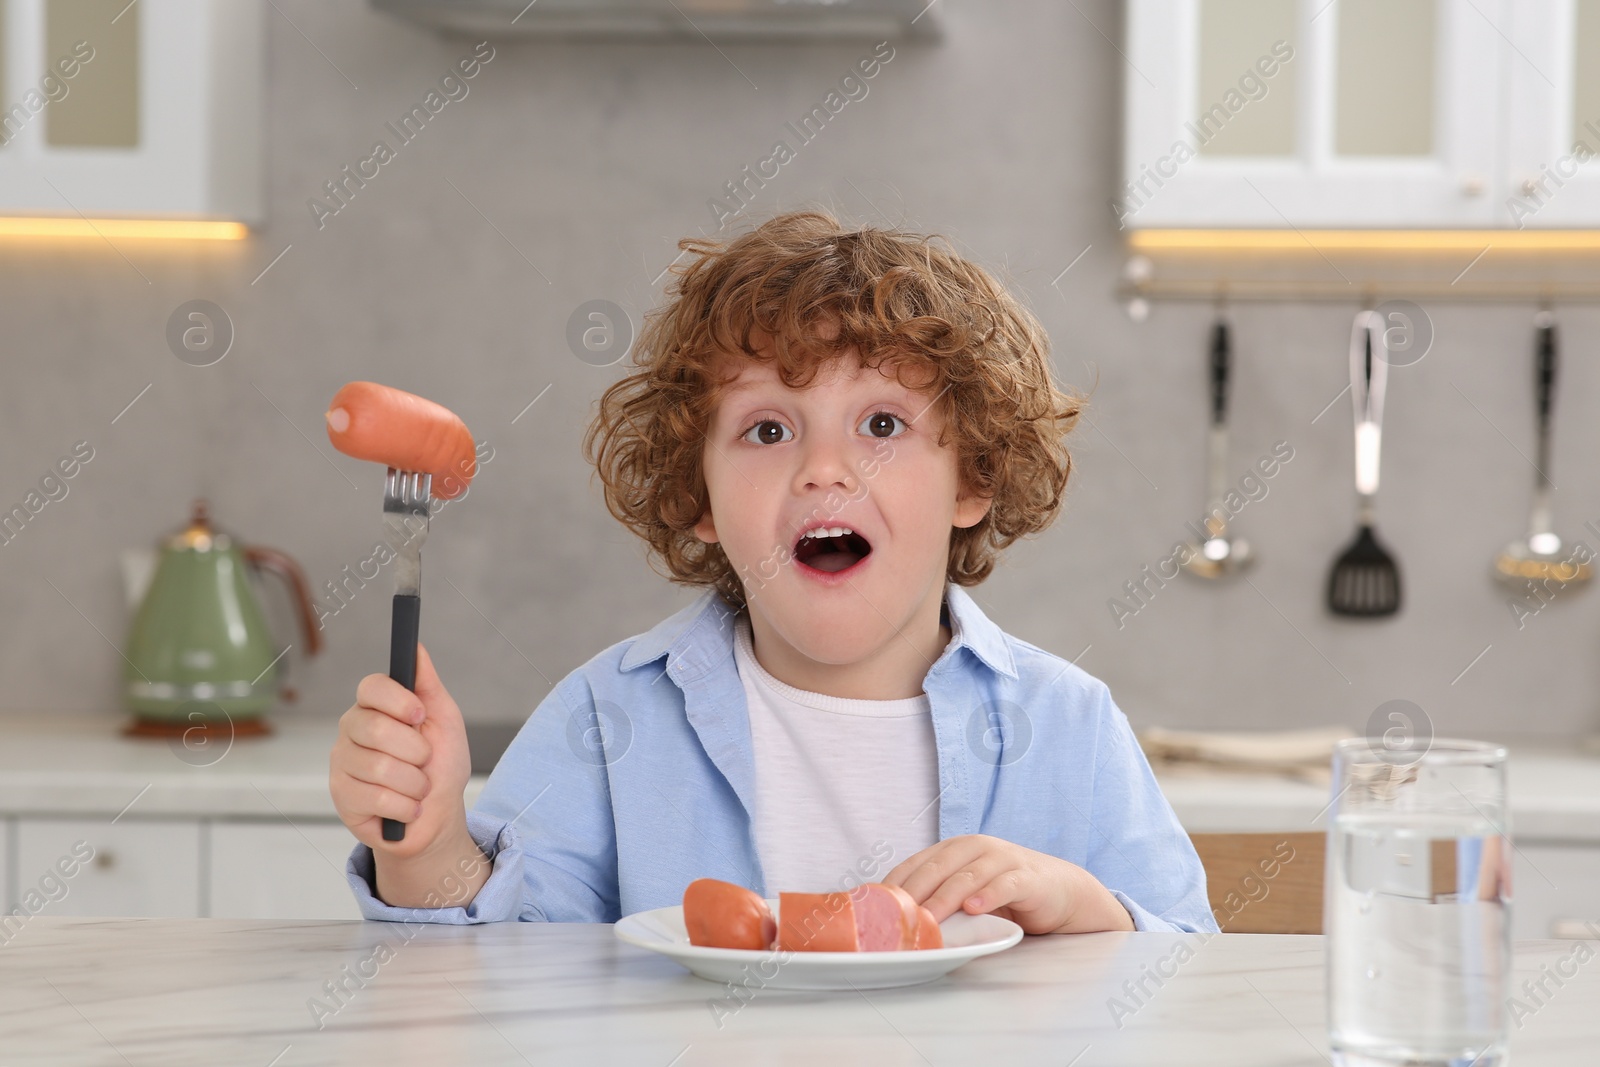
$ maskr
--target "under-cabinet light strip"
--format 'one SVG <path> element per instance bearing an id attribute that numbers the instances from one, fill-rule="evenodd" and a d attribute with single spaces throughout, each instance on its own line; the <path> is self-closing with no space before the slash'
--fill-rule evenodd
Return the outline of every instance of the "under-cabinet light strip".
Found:
<path id="1" fill-rule="evenodd" d="M 1508 251 L 1600 251 L 1600 230 L 1463 230 L 1227 229 L 1148 229 L 1132 231 L 1127 239 L 1130 250 L 1142 252 L 1181 251 L 1316 251 L 1339 250 L 1366 251 L 1483 251 L 1489 248 Z"/>
<path id="2" fill-rule="evenodd" d="M 0 237 L 147 239 L 240 240 L 249 235 L 248 227 L 240 222 L 207 220 L 106 219 L 46 217 L 0 217 Z"/>

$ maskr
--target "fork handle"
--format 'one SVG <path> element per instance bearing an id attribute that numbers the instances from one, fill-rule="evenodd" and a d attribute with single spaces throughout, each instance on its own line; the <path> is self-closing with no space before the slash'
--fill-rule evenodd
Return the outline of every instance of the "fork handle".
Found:
<path id="1" fill-rule="evenodd" d="M 389 676 L 407 689 L 414 691 L 417 663 L 417 652 L 420 629 L 420 596 L 415 594 L 396 594 L 393 599 Z M 385 817 L 382 821 L 382 836 L 385 841 L 402 841 L 405 835 L 405 823 Z"/>

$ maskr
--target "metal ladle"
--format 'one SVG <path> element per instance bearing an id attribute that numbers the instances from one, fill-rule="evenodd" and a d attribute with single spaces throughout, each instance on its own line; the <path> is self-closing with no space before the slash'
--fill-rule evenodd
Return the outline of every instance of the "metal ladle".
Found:
<path id="1" fill-rule="evenodd" d="M 1557 346 L 1553 315 L 1546 309 L 1536 317 L 1537 339 L 1535 360 L 1538 425 L 1536 480 L 1528 538 L 1511 544 L 1495 558 L 1495 574 L 1502 581 L 1521 588 L 1531 581 L 1554 580 L 1564 586 L 1585 583 L 1594 575 L 1590 561 L 1565 556 L 1567 547 L 1553 529 L 1551 497 L 1553 487 L 1549 473 L 1551 461 L 1551 426 L 1557 364 Z"/>
<path id="2" fill-rule="evenodd" d="M 1206 539 L 1201 543 L 1189 542 L 1189 557 L 1183 566 L 1190 573 L 1205 579 L 1217 579 L 1244 569 L 1254 560 L 1251 548 L 1245 540 L 1229 538 L 1226 513 L 1221 504 L 1227 488 L 1227 450 L 1228 438 L 1227 415 L 1231 352 L 1229 324 L 1220 314 L 1213 328 L 1209 362 L 1212 416 L 1208 439 L 1208 513 L 1205 520 Z"/>

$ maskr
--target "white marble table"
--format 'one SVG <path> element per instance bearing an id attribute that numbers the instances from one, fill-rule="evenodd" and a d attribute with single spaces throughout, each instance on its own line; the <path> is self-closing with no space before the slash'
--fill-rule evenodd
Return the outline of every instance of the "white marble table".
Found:
<path id="1" fill-rule="evenodd" d="M 927 986 L 835 994 L 756 990 L 738 1011 L 723 986 L 697 979 L 668 960 L 616 941 L 610 925 L 503 924 L 456 928 L 356 922 L 288 923 L 211 920 L 69 919 L 40 916 L 0 946 L 0 1065 L 28 1065 L 409 1065 L 623 1064 L 656 1067 L 775 1064 L 894 1067 L 987 1064 L 1111 1065 L 1324 1064 L 1323 939 L 1318 936 L 1121 934 L 1029 937 L 1008 952 L 977 960 Z M 1513 1032 L 1513 1060 L 1517 1065 L 1592 1064 L 1600 1037 L 1600 964 L 1590 959 Z M 1573 953 L 1575 942 L 1530 941 L 1517 944 L 1515 984 Z M 1194 953 L 1135 1007 L 1124 989 L 1182 944 Z M 1110 1004 L 1114 996 L 1135 1008 L 1118 1026 Z M 328 992 L 341 979 L 347 991 L 336 998 Z"/>

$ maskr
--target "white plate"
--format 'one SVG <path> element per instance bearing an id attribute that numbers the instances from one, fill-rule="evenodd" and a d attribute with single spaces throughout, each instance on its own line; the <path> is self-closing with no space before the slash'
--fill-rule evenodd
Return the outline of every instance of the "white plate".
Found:
<path id="1" fill-rule="evenodd" d="M 623 917 L 615 926 L 616 936 L 629 944 L 668 956 L 701 978 L 759 988 L 806 990 L 847 990 L 903 986 L 931 982 L 974 958 L 1005 950 L 1024 937 L 1020 925 L 996 915 L 955 912 L 940 924 L 944 949 L 855 952 L 782 952 L 702 947 L 689 944 L 680 904 L 636 913 Z M 778 899 L 766 900 L 775 918 L 781 914 Z"/>

